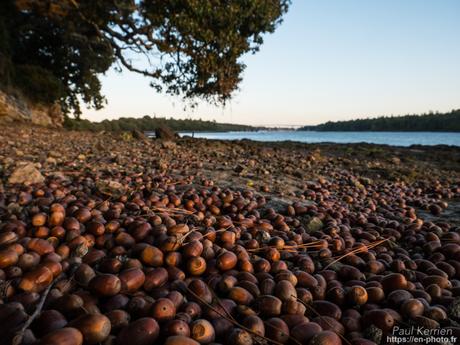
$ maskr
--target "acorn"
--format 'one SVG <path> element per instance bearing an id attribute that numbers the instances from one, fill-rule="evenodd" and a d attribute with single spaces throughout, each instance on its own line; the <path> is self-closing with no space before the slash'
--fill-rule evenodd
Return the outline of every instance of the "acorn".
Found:
<path id="1" fill-rule="evenodd" d="M 424 314 L 424 306 L 423 304 L 420 300 L 416 299 L 409 299 L 405 301 L 404 301 L 401 306 L 401 312 L 403 316 L 410 318 L 415 318 L 416 316 L 420 316 Z"/>
<path id="2" fill-rule="evenodd" d="M 189 337 L 190 335 L 190 329 L 188 323 L 182 320 L 180 320 L 174 319 L 176 320 L 172 320 L 168 321 L 165 327 L 165 333 L 169 336 L 180 336 Z"/>
<path id="3" fill-rule="evenodd" d="M 190 325 L 190 330 L 192 338 L 197 341 L 201 344 L 208 344 L 214 341 L 215 337 L 215 332 L 213 327 L 211 323 L 204 319 L 199 319 L 194 321 Z"/>
<path id="4" fill-rule="evenodd" d="M 296 290 L 294 286 L 290 281 L 286 280 L 281 280 L 276 284 L 275 289 L 275 295 L 282 301 L 288 301 L 294 299 L 294 301 L 297 297 L 297 293 Z"/>
<path id="5" fill-rule="evenodd" d="M 346 297 L 347 301 L 353 305 L 362 305 L 367 303 L 368 299 L 368 294 L 365 288 L 361 286 L 351 286 L 346 293 Z"/>
<path id="6" fill-rule="evenodd" d="M 89 282 L 88 287 L 91 291 L 99 296 L 107 297 L 115 295 L 119 293 L 122 287 L 121 281 L 116 275 L 110 274 L 100 274 L 95 277 Z"/>
<path id="7" fill-rule="evenodd" d="M 149 245 L 144 248 L 140 254 L 140 258 L 143 263 L 150 266 L 157 267 L 161 266 L 163 264 L 164 256 L 162 251 L 156 247 Z"/>
<path id="8" fill-rule="evenodd" d="M 308 343 L 308 345 L 342 345 L 342 342 L 339 336 L 335 333 L 331 331 L 322 331 L 314 335 Z"/>
<path id="9" fill-rule="evenodd" d="M 40 266 L 31 271 L 24 274 L 19 284 L 19 288 L 27 292 L 39 292 L 43 291 L 46 287 L 52 283 L 54 276 L 51 270 L 44 266 Z"/>
<path id="10" fill-rule="evenodd" d="M 227 251 L 218 256 L 217 258 L 216 265 L 219 270 L 223 271 L 227 271 L 233 269 L 236 265 L 238 260 L 236 255 L 233 252 Z"/>
<path id="11" fill-rule="evenodd" d="M 158 298 L 153 304 L 151 311 L 153 317 L 160 323 L 171 320 L 173 319 L 176 313 L 176 308 L 174 304 L 170 299 L 166 298 Z"/>
<path id="12" fill-rule="evenodd" d="M 124 270 L 119 273 L 118 277 L 121 283 L 121 288 L 120 293 L 131 293 L 135 292 L 140 289 L 143 285 L 145 281 L 145 274 L 141 269 L 137 268 L 131 268 Z"/>
<path id="13" fill-rule="evenodd" d="M 58 329 L 49 333 L 39 340 L 39 345 L 83 345 L 83 336 L 81 332 L 75 328 L 67 327 L 65 328 Z"/>
<path id="14" fill-rule="evenodd" d="M 253 343 L 253 339 L 251 335 L 251 334 L 244 330 L 239 328 L 234 328 L 229 335 L 228 340 L 228 344 L 243 345 L 252 345 Z"/>
<path id="15" fill-rule="evenodd" d="M 252 332 L 261 336 L 265 336 L 265 328 L 263 320 L 259 317 L 255 315 L 252 315 L 245 317 L 242 323 L 246 328 L 251 330 Z"/>
<path id="16" fill-rule="evenodd" d="M 143 288 L 147 291 L 150 291 L 159 287 L 163 286 L 168 280 L 168 272 L 165 268 L 161 267 L 159 267 L 149 271 L 147 271 L 145 275 L 145 279 L 143 284 Z"/>
<path id="17" fill-rule="evenodd" d="M 123 345 L 127 344 L 134 345 L 150 345 L 154 343 L 157 339 L 160 333 L 160 329 L 158 324 L 154 318 L 145 317 L 136 320 L 132 322 L 127 326 L 122 329 L 117 336 L 116 341 L 116 345 Z"/>
<path id="18" fill-rule="evenodd" d="M 95 344 L 103 342 L 109 335 L 111 330 L 111 323 L 108 317 L 104 315 L 100 314 L 87 314 L 81 316 L 69 323 L 69 326 L 78 329 L 82 333 L 85 344 Z"/>
<path id="19" fill-rule="evenodd" d="M 56 310 L 51 309 L 42 311 L 39 315 L 33 322 L 31 325 L 31 328 L 36 336 L 41 337 L 55 330 L 63 328 L 67 325 L 67 321 L 63 314 Z"/>
<path id="20" fill-rule="evenodd" d="M 254 298 L 249 291 L 241 287 L 237 286 L 238 287 L 234 287 L 229 290 L 228 297 L 234 301 L 238 304 L 243 305 L 251 305 L 254 300 Z"/>
<path id="21" fill-rule="evenodd" d="M 109 311 L 106 315 L 110 321 L 112 332 L 114 331 L 116 332 L 122 328 L 128 325 L 131 319 L 131 317 L 129 313 L 124 310 L 119 309 L 116 309 Z"/>
<path id="22" fill-rule="evenodd" d="M 0 269 L 2 269 L 15 265 L 18 263 L 19 257 L 18 253 L 15 250 L 11 249 L 2 249 L 4 250 L 0 250 Z"/>
<path id="23" fill-rule="evenodd" d="M 281 314 L 282 302 L 280 299 L 274 296 L 268 295 L 264 295 L 257 298 L 257 303 L 258 309 L 262 315 L 267 316 L 277 316 Z"/>
<path id="24" fill-rule="evenodd" d="M 174 336 L 170 336 L 167 338 L 166 339 L 164 345 L 199 345 L 200 343 L 189 337 L 181 335 L 176 335 Z"/>
<path id="25" fill-rule="evenodd" d="M 289 340 L 290 334 L 289 329 L 285 322 L 281 319 L 276 317 L 268 319 L 265 323 L 265 333 L 266 337 L 274 341 L 284 344 Z"/>
<path id="26" fill-rule="evenodd" d="M 295 340 L 302 344 L 307 344 L 313 337 L 315 335 L 322 331 L 322 330 L 321 326 L 314 322 L 305 322 L 307 323 L 302 323 L 297 325 L 291 329 L 290 334 Z"/>
<path id="27" fill-rule="evenodd" d="M 195 257 L 192 257 L 188 259 L 186 264 L 187 266 L 187 271 L 190 275 L 195 276 L 199 276 L 203 274 L 206 270 L 206 260 L 203 258 L 199 256 Z"/>
<path id="28" fill-rule="evenodd" d="M 402 289 L 403 290 L 407 288 L 407 281 L 404 275 L 403 275 L 399 273 L 392 273 L 387 275 L 383 278 L 381 282 L 383 290 L 386 292 Z"/>
<path id="29" fill-rule="evenodd" d="M 195 301 L 199 302 L 203 301 L 209 304 L 212 302 L 213 297 L 211 292 L 208 286 L 203 281 L 198 279 L 194 279 L 189 283 L 188 287 L 188 291 L 191 299 Z"/>

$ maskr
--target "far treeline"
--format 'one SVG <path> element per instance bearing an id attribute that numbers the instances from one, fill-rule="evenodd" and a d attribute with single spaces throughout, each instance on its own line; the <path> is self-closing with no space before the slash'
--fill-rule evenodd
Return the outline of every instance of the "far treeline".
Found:
<path id="1" fill-rule="evenodd" d="M 141 118 L 127 118 L 123 117 L 115 120 L 104 120 L 101 122 L 93 122 L 83 119 L 79 120 L 70 118 L 66 118 L 64 125 L 67 129 L 76 130 L 103 131 L 113 131 L 117 132 L 138 130 L 143 132 L 148 131 L 153 131 L 157 128 L 162 127 L 167 127 L 177 132 L 210 131 L 214 132 L 235 131 L 253 131 L 261 128 L 244 125 L 222 123 L 218 123 L 214 121 L 208 121 L 188 119 L 177 119 L 169 118 L 145 116 Z"/>
<path id="2" fill-rule="evenodd" d="M 393 116 L 386 116 L 370 119 L 359 119 L 346 121 L 328 122 L 315 126 L 304 126 L 298 130 L 333 131 L 433 131 L 460 132 L 460 108 L 447 113 L 433 113 L 417 115 Z"/>

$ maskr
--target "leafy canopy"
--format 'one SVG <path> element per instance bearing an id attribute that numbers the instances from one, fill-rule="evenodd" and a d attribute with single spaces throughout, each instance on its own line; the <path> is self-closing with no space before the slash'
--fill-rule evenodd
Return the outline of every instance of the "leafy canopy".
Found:
<path id="1" fill-rule="evenodd" d="M 160 91 L 190 99 L 200 98 L 211 102 L 222 103 L 229 99 L 239 84 L 245 66 L 239 58 L 247 52 L 255 53 L 263 42 L 262 34 L 274 31 L 290 4 L 289 0 L 85 0 L 1 0 L 0 5 L 0 76 L 4 86 L 13 85 L 31 97 L 44 102 L 59 100 L 66 112 L 73 111 L 77 117 L 80 113 L 79 99 L 98 110 L 106 102 L 101 93 L 100 74 L 108 70 L 112 64 L 151 78 L 151 86 Z"/>

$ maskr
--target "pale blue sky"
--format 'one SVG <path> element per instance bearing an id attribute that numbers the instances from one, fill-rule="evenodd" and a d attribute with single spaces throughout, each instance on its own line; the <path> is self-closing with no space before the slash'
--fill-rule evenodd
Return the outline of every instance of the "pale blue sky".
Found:
<path id="1" fill-rule="evenodd" d="M 460 0 L 293 0 L 292 5 L 281 26 L 271 35 L 266 36 L 260 52 L 243 58 L 247 65 L 240 88 L 233 99 L 225 108 L 210 106 L 202 103 L 194 110 L 183 111 L 184 105 L 179 99 L 156 93 L 149 85 L 149 79 L 127 72 L 120 74 L 110 71 L 103 79 L 103 93 L 107 96 L 108 104 L 102 111 L 84 110 L 84 117 L 97 121 L 124 116 L 141 117 L 145 114 L 178 118 L 213 119 L 217 121 L 260 125 L 315 124 L 327 121 L 383 115 L 427 112 L 431 110 L 448 111 L 454 108 L 460 108 Z"/>

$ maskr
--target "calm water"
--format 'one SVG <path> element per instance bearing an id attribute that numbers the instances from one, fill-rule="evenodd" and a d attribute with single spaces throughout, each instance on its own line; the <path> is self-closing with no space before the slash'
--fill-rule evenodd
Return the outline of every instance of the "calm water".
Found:
<path id="1" fill-rule="evenodd" d="M 256 141 L 293 141 L 309 143 L 329 142 L 338 143 L 356 143 L 361 142 L 399 146 L 422 145 L 437 145 L 442 144 L 449 145 L 460 146 L 460 133 L 444 132 L 327 132 L 305 131 L 260 131 L 256 132 L 223 132 L 219 133 L 213 132 L 195 132 L 194 136 L 198 138 L 229 140 L 250 139 Z M 181 133 L 181 135 L 191 135 L 191 133 Z"/>

